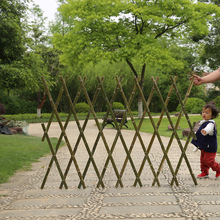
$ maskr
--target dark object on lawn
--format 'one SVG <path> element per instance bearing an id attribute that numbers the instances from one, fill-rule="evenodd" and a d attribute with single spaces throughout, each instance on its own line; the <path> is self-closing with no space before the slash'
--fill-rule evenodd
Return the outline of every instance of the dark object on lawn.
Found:
<path id="1" fill-rule="evenodd" d="M 171 126 L 172 125 L 168 125 L 168 130 L 172 130 L 171 131 L 173 130 Z M 177 130 L 181 130 L 180 126 L 178 126 Z"/>
<path id="2" fill-rule="evenodd" d="M 123 125 L 128 128 L 129 127 L 125 124 L 129 121 L 127 121 L 126 110 L 121 110 L 115 109 L 113 110 L 115 118 L 118 123 L 121 123 L 122 120 L 124 115 L 125 115 L 125 119 Z M 104 127 L 108 124 L 111 124 L 115 129 L 114 120 L 112 118 L 107 118 Z"/>
<path id="3" fill-rule="evenodd" d="M 10 129 L 5 125 L 0 124 L 0 134 L 11 135 L 12 135 L 12 133 Z"/>
<path id="4" fill-rule="evenodd" d="M 182 132 L 183 137 L 188 137 L 190 134 L 190 128 L 186 128 L 188 129 L 184 129 Z M 199 122 L 201 121 L 197 121 L 193 129 L 194 133 L 195 132 L 197 131 L 199 127 Z"/>

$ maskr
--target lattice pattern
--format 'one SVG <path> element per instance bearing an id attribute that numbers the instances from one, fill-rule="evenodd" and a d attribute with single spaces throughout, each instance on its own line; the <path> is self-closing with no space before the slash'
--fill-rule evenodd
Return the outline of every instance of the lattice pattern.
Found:
<path id="1" fill-rule="evenodd" d="M 185 153 L 191 137 L 189 134 L 184 146 L 181 142 L 177 132 L 177 129 L 181 119 L 182 114 L 184 114 L 191 130 L 191 135 L 195 137 L 192 126 L 184 106 L 190 93 L 194 81 L 191 81 L 187 92 L 183 101 L 181 98 L 176 85 L 177 77 L 171 77 L 171 85 L 165 101 L 164 101 L 157 84 L 159 78 L 155 79 L 152 76 L 153 85 L 147 101 L 139 85 L 139 79 L 134 78 L 134 86 L 129 98 L 127 99 L 121 84 L 121 78 L 116 77 L 117 85 L 110 101 L 108 98 L 104 86 L 103 87 L 104 78 L 97 77 L 98 85 L 92 100 L 90 99 L 85 86 L 85 79 L 79 78 L 80 85 L 73 101 L 70 96 L 65 80 L 61 77 L 62 86 L 55 103 L 51 95 L 46 82 L 42 76 L 42 80 L 53 110 L 49 121 L 46 127 L 43 123 L 42 126 L 44 133 L 42 140 L 46 139 L 50 148 L 52 155 L 50 162 L 41 186 L 43 190 L 54 161 L 58 170 L 61 180 L 60 188 L 64 187 L 68 188 L 66 180 L 72 164 L 73 163 L 79 178 L 79 183 L 78 187 L 86 188 L 85 178 L 91 164 L 97 177 L 97 187 L 105 187 L 104 178 L 110 162 L 117 179 L 115 187 L 124 186 L 122 179 L 125 170 L 129 165 L 133 172 L 135 178 L 133 186 L 137 186 L 137 183 L 141 188 L 142 184 L 141 175 L 147 161 L 154 178 L 152 184 L 160 186 L 159 176 L 162 170 L 164 162 L 166 162 L 172 175 L 172 179 L 170 185 L 174 184 L 179 185 L 177 175 L 184 158 L 191 176 L 195 185 L 198 185 L 192 170 L 188 159 Z M 130 119 L 135 130 L 133 139 L 129 146 L 125 139 L 121 130 L 125 120 L 125 115 L 120 124 L 117 123 L 113 112 L 112 105 L 116 98 L 117 94 L 121 95 L 125 104 L 127 114 Z M 176 93 L 181 107 L 180 113 L 174 126 L 167 108 L 173 90 Z M 75 106 L 79 98 L 83 93 L 90 108 L 86 118 L 81 126 L 76 111 Z M 130 107 L 136 94 L 142 97 L 144 108 L 143 114 L 137 126 Z M 62 170 L 56 155 L 59 149 L 62 139 L 64 139 L 70 154 L 70 158 L 64 172 Z M 172 133 L 166 147 L 162 140 L 158 131 L 165 113 L 172 128 Z M 98 134 L 95 140 L 94 144 L 88 143 L 84 132 L 91 115 L 91 113 L 98 129 Z M 103 131 L 108 114 L 112 117 L 117 132 L 111 145 L 107 142 L 106 136 Z M 155 93 L 158 95 L 163 108 L 157 123 L 154 121 L 149 108 L 152 98 Z M 147 147 L 141 135 L 140 130 L 145 118 L 146 114 L 149 118 L 154 132 Z M 56 117 L 61 131 L 55 150 L 51 144 L 48 132 L 54 117 Z M 156 137 L 159 141 L 163 156 L 157 169 L 154 166 L 150 157 L 150 153 Z M 73 115 L 79 131 L 79 134 L 74 145 L 72 147 L 66 132 L 71 117 Z M 94 107 L 98 99 L 99 95 L 103 96 L 107 106 L 107 111 L 102 123 L 98 120 Z M 83 171 L 79 167 L 76 156 L 80 141 L 83 142 L 88 154 L 88 160 Z M 168 153 L 175 138 L 181 151 L 181 154 L 175 170 L 169 158 Z M 94 158 L 98 144 L 101 140 L 107 153 L 107 158 L 104 158 L 104 165 L 102 169 L 98 169 L 97 163 Z M 57 109 L 63 96 L 68 100 L 70 112 L 64 124 L 62 123 Z M 119 140 L 121 141 L 126 155 L 124 162 L 120 169 L 114 159 L 113 154 L 118 149 L 115 149 Z M 137 141 L 138 140 L 143 151 L 143 159 L 138 168 L 132 157 L 132 152 Z"/>

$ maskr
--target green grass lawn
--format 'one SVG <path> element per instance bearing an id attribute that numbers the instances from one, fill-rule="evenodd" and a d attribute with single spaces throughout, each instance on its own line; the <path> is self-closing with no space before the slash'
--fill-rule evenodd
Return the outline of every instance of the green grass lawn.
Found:
<path id="1" fill-rule="evenodd" d="M 158 130 L 161 136 L 169 137 L 172 135 L 172 131 L 168 130 L 168 125 L 170 125 L 169 121 L 166 117 L 163 118 Z M 190 127 L 185 117 L 183 116 L 180 121 L 179 125 L 180 129 L 178 130 L 177 131 L 179 138 L 183 140 L 184 140 L 188 139 L 182 135 L 182 130 L 183 130 Z M 142 125 L 141 130 L 143 132 L 152 133 L 153 135 L 154 130 L 151 122 L 149 118 L 145 118 Z M 199 115 L 197 116 L 189 116 L 190 121 L 193 126 L 193 122 L 201 121 L 202 119 L 203 118 Z M 128 124 L 129 129 L 134 130 L 134 127 L 131 121 L 129 120 L 127 126 Z M 174 126 L 177 120 L 177 117 L 172 117 L 171 119 Z M 220 125 L 220 118 L 216 118 L 215 121 L 218 129 L 218 125 Z M 153 118 L 155 125 L 157 124 L 158 120 L 158 118 Z M 220 144 L 220 136 L 218 133 L 217 135 L 217 139 L 219 144 Z M 138 119 L 135 120 L 136 124 L 137 125 L 138 125 L 140 120 Z M 220 147 L 218 147 L 218 153 L 220 153 Z"/>
<path id="2" fill-rule="evenodd" d="M 0 134 L 0 183 L 2 183 L 7 182 L 10 177 L 18 170 L 28 170 L 31 168 L 31 164 L 32 162 L 36 162 L 39 158 L 49 153 L 50 153 L 49 145 L 48 144 L 46 140 L 42 143 L 41 138 L 37 137 L 34 137 L 26 135 L 6 135 Z M 55 147 L 57 142 L 57 138 L 51 138 L 51 140 L 53 147 Z"/>

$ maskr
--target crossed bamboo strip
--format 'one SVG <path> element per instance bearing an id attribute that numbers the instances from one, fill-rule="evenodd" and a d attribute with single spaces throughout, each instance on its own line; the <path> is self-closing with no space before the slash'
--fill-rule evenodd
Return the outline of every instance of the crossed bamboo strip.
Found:
<path id="1" fill-rule="evenodd" d="M 158 94 L 161 102 L 165 111 L 170 124 L 173 132 L 169 142 L 166 151 L 166 153 L 167 155 L 170 148 L 171 144 L 173 141 L 174 136 L 175 136 L 178 144 L 181 150 L 183 156 L 189 169 L 192 176 L 193 180 L 195 179 L 193 174 L 191 168 L 190 164 L 184 150 L 184 147 L 183 147 L 179 137 L 176 130 L 178 127 L 181 115 L 180 113 L 179 115 L 179 119 L 175 125 L 176 126 L 174 126 L 168 111 L 163 99 L 163 98 L 157 85 L 154 78 L 152 76 L 152 79 Z M 172 79 L 172 83 L 176 91 L 176 95 L 178 92 L 178 91 L 174 80 L 172 76 L 171 79 Z M 164 157 L 163 157 L 159 167 L 157 175 L 158 174 L 159 176 L 160 169 L 162 166 L 164 161 Z M 173 178 L 176 178 L 177 172 L 174 172 Z M 190 124 L 190 128 L 192 128 L 191 123 L 188 121 Z M 190 93 L 191 88 L 191 86 L 189 91 Z M 186 112 L 185 111 L 187 117 L 188 116 Z M 153 184 L 154 186 L 154 181 Z"/>
<path id="2" fill-rule="evenodd" d="M 76 168 L 80 181 L 82 181 L 83 186 L 85 189 L 85 184 L 83 179 L 77 162 L 75 156 L 72 151 L 70 143 L 66 134 L 65 129 L 60 119 L 59 114 L 57 110 L 57 108 L 50 93 L 49 89 L 45 80 L 44 77 L 41 77 L 42 80 L 46 91 L 49 99 L 50 101 L 50 103 L 56 116 L 57 120 L 61 130 L 66 143 L 72 159 Z M 63 182 L 63 179 L 62 180 Z"/>
<path id="3" fill-rule="evenodd" d="M 174 171 L 168 156 L 165 150 L 165 148 L 161 138 L 159 134 L 158 129 L 156 126 L 151 114 L 149 108 L 145 99 L 143 93 L 137 80 L 135 78 L 136 84 L 136 85 L 141 96 L 143 101 L 148 114 L 150 120 L 154 130 L 159 142 L 164 155 L 171 172 L 173 177 L 174 177 L 175 182 L 178 186 L 178 181 L 175 176 Z"/>
<path id="4" fill-rule="evenodd" d="M 74 154 L 75 154 L 78 148 L 80 141 L 82 137 L 81 132 L 78 137 L 75 145 L 73 150 Z M 90 109 L 89 111 L 84 122 L 82 128 L 83 133 L 85 129 L 90 117 L 90 112 L 91 114 Z M 92 103 L 94 106 L 96 102 L 99 94 L 100 88 L 97 88 L 97 89 L 94 96 Z M 66 169 L 65 173 L 66 177 L 68 173 L 71 165 L 72 163 L 72 159 L 70 158 L 69 162 Z M 84 169 L 83 175 L 83 179 L 85 179 L 85 177 L 87 170 L 85 171 Z M 79 188 L 80 188 L 82 184 L 81 185 L 81 181 L 78 187 Z M 80 89 L 81 91 L 81 87 L 79 87 Z M 92 151 L 92 155 L 94 154 Z M 102 80 L 104 79 L 103 77 Z M 90 160 L 91 162 L 91 159 Z"/>
<path id="5" fill-rule="evenodd" d="M 109 112 L 109 110 L 108 109 L 104 117 L 103 122 L 100 128 L 98 121 L 97 127 L 98 125 L 99 132 L 96 139 L 94 144 L 92 148 L 92 154 L 94 154 L 97 147 L 98 143 L 100 139 L 100 137 L 102 137 L 106 150 L 109 156 L 110 152 L 110 150 L 104 135 L 103 132 L 103 128 L 104 130 L 105 125 Z M 116 165 L 114 160 L 112 156 L 111 155 L 111 159 L 110 159 L 114 170 L 117 177 L 119 179 L 119 173 Z M 118 92 L 118 86 L 116 86 L 116 88 L 113 94 L 112 98 L 110 102 L 110 106 L 112 107 L 112 105 L 115 99 Z M 89 158 L 86 165 L 84 170 L 83 175 L 85 177 L 91 162 L 91 159 Z M 79 76 L 80 84 L 81 82 L 81 87 L 83 87 L 85 91 L 87 91 L 86 90 L 81 78 Z M 119 180 L 120 184 L 121 187 L 123 187 L 123 184 L 121 180 Z M 79 183 L 78 188 L 82 187 L 81 186 L 81 183 Z M 102 85 L 103 81 L 101 78 L 101 83 Z M 101 88 L 99 84 L 99 89 Z M 104 177 L 103 175 L 102 178 Z M 90 103 L 92 104 L 94 103 Z M 94 105 L 90 105 L 92 106 Z M 121 78 L 120 79 L 121 81 Z M 98 188 L 98 185 L 97 186 Z"/>
<path id="6" fill-rule="evenodd" d="M 106 171 L 108 164 L 112 156 L 112 154 L 115 148 L 118 138 L 120 137 L 122 144 L 127 155 L 133 171 L 136 177 L 137 178 L 138 178 L 138 174 L 137 172 L 134 164 L 130 154 L 129 153 L 126 143 L 121 132 L 121 128 L 124 122 L 125 118 L 125 116 L 124 116 L 120 125 L 120 127 L 118 124 L 115 118 L 114 114 L 107 96 L 102 83 L 99 77 L 97 77 L 101 87 L 103 95 L 107 104 L 108 109 L 110 110 L 111 116 L 115 124 L 115 126 L 117 130 L 117 132 L 114 140 L 110 151 L 107 158 L 104 166 L 102 170 L 102 176 L 103 178 Z M 142 186 L 140 179 L 138 179 L 139 185 Z M 99 182 L 97 186 L 99 186 L 100 183 Z M 118 179 L 119 180 L 120 180 L 119 176 Z"/>
<path id="7" fill-rule="evenodd" d="M 43 83 L 51 104 L 53 111 L 46 128 L 42 122 L 42 126 L 44 133 L 42 140 L 47 139 L 52 155 L 46 174 L 41 187 L 42 189 L 45 184 L 54 160 L 60 175 L 61 179 L 60 189 L 63 187 L 68 188 L 65 180 L 68 174 L 72 162 L 73 161 L 80 180 L 79 189 L 82 185 L 85 189 L 85 184 L 84 180 L 90 164 L 92 163 L 98 178 L 98 182 L 97 187 L 101 186 L 104 187 L 103 179 L 109 162 L 111 160 L 117 179 L 116 188 L 119 183 L 122 188 L 123 184 L 121 180 L 128 161 L 130 162 L 133 171 L 136 177 L 134 185 L 135 187 L 138 182 L 141 187 L 142 185 L 140 177 L 144 166 L 147 160 L 154 175 L 154 179 L 153 186 L 157 181 L 158 187 L 160 185 L 158 177 L 164 162 L 166 160 L 172 174 L 171 186 L 175 182 L 178 186 L 178 182 L 176 177 L 183 158 L 184 158 L 194 182 L 196 186 L 197 184 L 196 180 L 191 168 L 187 157 L 185 153 L 190 139 L 189 135 L 184 147 L 182 145 L 176 131 L 181 117 L 182 112 L 184 112 L 191 130 L 191 135 L 195 135 L 187 114 L 184 107 L 185 102 L 188 97 L 192 87 L 192 80 L 183 103 L 176 85 L 176 78 L 171 77 L 172 84 L 165 103 L 157 85 L 158 77 L 156 81 L 152 76 L 153 85 L 152 90 L 146 102 L 145 98 L 139 84 L 138 79 L 135 79 L 135 84 L 128 102 L 119 80 L 116 76 L 117 84 L 116 89 L 110 102 L 109 102 L 103 86 L 103 78 L 101 79 L 97 77 L 99 84 L 92 101 L 90 100 L 84 84 L 84 80 L 79 76 L 79 80 L 81 85 L 78 90 L 78 92 L 73 102 L 72 102 L 67 88 L 65 82 L 61 76 L 62 87 L 55 103 L 54 103 L 44 78 L 42 77 Z M 125 114 L 119 126 L 116 120 L 112 108 L 112 104 L 116 96 L 118 90 L 120 90 L 121 94 L 126 106 L 126 110 L 129 114 L 135 130 L 135 134 L 129 149 L 129 151 L 122 135 L 121 131 L 125 118 Z M 174 87 L 180 103 L 182 107 L 177 121 L 174 127 L 167 109 L 168 102 L 173 89 Z M 83 91 L 89 105 L 90 109 L 84 122 L 83 127 L 81 127 L 74 107 L 80 95 L 81 91 Z M 84 133 L 91 111 L 93 115 L 99 131 L 91 152 L 86 139 Z M 169 142 L 167 148 L 165 149 L 159 134 L 158 129 L 163 117 L 164 111 L 165 111 L 170 122 L 173 132 Z M 145 106 L 143 114 L 138 126 L 136 124 L 130 108 L 137 88 L 141 96 Z M 156 173 L 149 157 L 149 153 L 156 135 L 160 143 L 163 153 L 163 157 L 158 170 Z M 100 138 L 101 136 L 108 154 L 105 164 L 100 175 L 93 157 Z M 146 113 L 147 113 L 154 129 L 154 133 L 148 146 L 147 151 L 139 132 Z M 63 174 L 56 156 L 58 150 L 63 136 L 65 140 L 71 156 L 64 174 Z M 76 143 L 73 150 L 71 147 L 65 132 L 69 121 L 72 114 L 73 114 L 80 132 Z M 159 120 L 156 126 L 150 112 L 149 107 L 154 91 L 156 90 L 160 98 L 163 108 Z M 104 126 L 109 113 L 114 121 L 117 131 L 114 141 L 110 149 L 107 143 L 103 131 Z M 101 127 L 93 107 L 95 104 L 100 91 L 101 90 L 106 102 L 108 108 Z M 119 137 L 120 137 L 123 146 L 126 153 L 126 157 L 120 173 L 118 172 L 117 167 L 112 156 L 114 150 Z M 81 139 L 82 139 L 86 147 L 89 157 L 85 168 L 82 175 L 75 157 L 78 146 Z M 169 159 L 168 154 L 169 149 L 173 141 L 174 135 L 176 138 L 182 153 L 175 171 L 175 173 Z M 137 138 L 138 137 L 145 155 L 138 173 L 131 157 L 132 150 Z M 55 150 L 53 148 L 48 133 L 54 115 L 55 115 L 62 131 Z M 65 91 L 70 107 L 70 111 L 64 126 L 62 124 L 57 109 L 63 93 Z"/>
<path id="8" fill-rule="evenodd" d="M 54 161 L 54 156 L 53 156 L 50 161 L 44 178 L 41 186 L 41 189 L 43 189 L 45 185 L 47 178 L 51 169 L 52 165 Z M 45 130 L 42 138 L 42 141 L 44 141 L 46 137 L 46 133 L 47 132 L 48 132 L 54 116 L 55 115 L 54 110 L 53 110 L 48 122 L 46 129 L 46 131 L 45 133 Z M 58 97 L 55 103 L 56 108 L 57 108 L 61 99 L 63 92 L 63 87 L 61 87 Z M 61 143 L 62 139 L 63 138 L 59 138 L 57 143 L 56 146 L 55 151 L 55 155 L 56 155 Z M 63 184 L 63 181 L 62 182 Z"/>
<path id="9" fill-rule="evenodd" d="M 189 136 L 188 136 L 184 146 L 184 152 L 186 152 L 188 145 L 190 142 L 192 135 L 191 131 Z M 183 156 L 184 158 L 183 154 L 184 153 L 182 153 L 176 168 L 175 172 L 176 176 L 178 172 L 182 162 Z M 197 181 L 194 174 L 193 173 L 191 168 L 189 169 L 190 171 L 190 173 L 193 179 L 195 185 L 198 185 Z M 172 186 L 173 184 L 173 180 L 172 178 L 170 185 Z"/>
<path id="10" fill-rule="evenodd" d="M 64 77 L 61 77 L 62 85 L 63 83 L 64 90 L 66 94 L 68 102 L 69 102 L 70 108 L 73 114 L 79 131 L 86 148 L 87 151 L 93 165 L 95 171 L 102 187 L 104 187 L 104 182 L 103 184 L 102 178 L 100 174 L 94 159 L 89 147 L 88 143 L 85 137 L 83 130 L 81 126 L 78 118 L 76 112 L 75 108 L 71 100 L 70 95 L 67 88 L 66 84 L 63 78 Z M 80 172 L 81 177 L 80 180 L 82 184 L 84 183 L 84 179 Z"/>
<path id="11" fill-rule="evenodd" d="M 56 108 L 57 108 L 59 104 L 62 97 L 63 91 L 63 87 L 61 87 L 61 88 L 58 95 L 57 99 L 55 103 Z M 50 127 L 55 114 L 54 110 L 53 110 L 48 122 L 46 129 L 48 131 Z M 45 138 L 45 135 L 43 135 L 42 140 L 43 142 Z"/>
<path id="12" fill-rule="evenodd" d="M 130 106 L 133 100 L 134 95 L 136 91 L 136 83 L 132 92 L 133 96 L 132 95 L 128 103 L 124 92 L 121 85 L 120 84 L 118 78 L 116 77 L 117 82 L 120 87 L 120 91 L 122 95 L 127 110 L 130 116 L 130 118 L 135 129 L 135 134 L 131 143 L 129 150 L 129 154 L 131 155 L 133 148 L 137 138 L 137 136 L 139 140 L 146 157 L 146 159 L 147 159 L 154 177 L 156 177 L 156 173 L 152 163 L 146 151 L 146 149 L 142 138 L 139 132 L 145 115 L 146 114 L 146 110 L 142 115 L 142 118 L 138 126 L 136 124 L 133 115 L 131 111 Z M 127 156 L 124 162 L 120 173 L 120 177 L 122 178 L 122 176 L 125 170 L 128 160 L 128 156 Z M 149 103 L 153 95 L 153 90 L 155 89 L 152 89 L 150 94 L 149 97 L 148 103 Z M 138 178 L 140 178 L 140 174 L 138 171 Z M 137 177 L 136 179 L 136 183 L 138 181 Z M 118 181 L 116 184 L 116 188 L 118 183 Z M 158 180 L 158 185 L 160 185 L 159 182 Z"/>
<path id="13" fill-rule="evenodd" d="M 156 131 L 154 131 L 154 132 L 149 143 L 148 147 L 146 152 L 139 170 L 139 174 L 140 176 L 142 172 L 148 156 L 152 147 L 154 141 L 156 136 Z M 168 105 L 170 98 L 171 95 L 173 90 L 173 86 L 171 86 L 169 91 L 165 102 L 166 106 Z M 158 130 L 163 118 L 164 112 L 163 108 L 162 110 L 156 126 Z M 154 93 L 155 88 L 154 84 L 153 86 L 150 95 L 147 102 L 148 106 L 149 106 L 150 103 Z M 155 179 L 155 180 L 157 183 L 159 187 L 160 185 L 158 178 L 158 175 L 154 175 Z M 137 182 L 135 179 L 134 186 L 136 186 Z M 157 76 L 156 83 L 157 83 L 159 79 Z M 175 77 L 175 82 L 177 79 L 177 77 Z M 146 113 L 146 108 L 145 111 Z"/>
<path id="14" fill-rule="evenodd" d="M 45 175 L 44 179 L 42 183 L 41 188 L 44 188 L 45 183 L 48 176 L 54 160 L 53 161 L 53 157 L 52 157 L 49 163 L 48 168 Z M 64 91 L 62 86 L 61 88 L 58 97 L 55 104 L 56 108 L 57 108 L 62 97 L 63 91 Z M 63 132 L 61 132 L 60 136 L 57 143 L 55 150 L 55 154 L 57 154 L 57 152 L 61 143 L 63 136 Z M 64 125 L 64 126 L 65 131 L 67 127 L 72 114 L 70 110 Z M 47 126 L 46 131 L 48 132 L 49 129 L 53 118 L 55 114 L 53 110 Z M 81 88 L 79 87 L 73 103 L 76 104 L 79 97 L 81 92 Z M 63 186 L 63 180 L 59 188 L 61 189 Z M 65 180 L 67 175 L 65 171 L 64 176 L 64 178 Z M 43 141 L 45 137 L 45 135 L 44 134 L 42 140 Z M 75 151 L 74 154 L 75 156 Z M 71 161 L 72 163 L 72 158 Z M 85 78 L 84 79 L 85 81 Z"/>
<path id="15" fill-rule="evenodd" d="M 188 163 L 188 159 L 185 153 L 187 149 L 191 137 L 192 135 L 195 140 L 196 138 L 196 136 L 193 130 L 193 127 L 196 125 L 192 126 L 191 124 L 187 113 L 184 106 L 185 106 L 186 101 L 189 96 L 191 90 L 193 85 L 193 80 L 192 78 L 187 92 L 185 97 L 184 102 L 182 100 L 178 90 L 176 84 L 173 79 L 173 77 L 171 77 L 171 79 L 175 89 L 177 95 L 180 103 L 181 105 L 181 110 L 179 116 L 179 122 L 183 111 L 184 113 L 186 118 L 189 125 L 190 131 L 190 135 L 189 135 L 185 144 L 185 146 L 183 150 L 180 158 L 175 171 L 175 174 L 177 174 L 181 164 L 183 158 L 184 158 L 186 162 L 191 175 L 195 185 L 197 185 L 198 184 L 196 179 L 192 170 L 189 161 Z M 173 185 L 173 180 L 172 178 L 171 185 Z"/>
<path id="16" fill-rule="evenodd" d="M 65 178 L 63 174 L 57 158 L 56 156 L 56 152 L 54 150 L 51 142 L 47 132 L 46 129 L 45 125 L 43 123 L 41 124 L 44 131 L 44 135 L 46 138 L 50 149 L 52 154 L 53 162 L 54 160 L 56 165 L 61 178 L 62 182 L 66 189 L 68 188 L 67 184 L 66 183 Z M 43 189 L 44 185 L 40 188 Z"/>
<path id="17" fill-rule="evenodd" d="M 75 155 L 79 145 L 80 141 L 82 137 L 80 133 L 75 144 L 73 151 L 74 155 Z M 88 112 L 82 127 L 83 133 L 85 129 L 87 124 L 90 117 L 90 111 Z M 70 158 L 64 174 L 64 175 L 66 179 L 66 175 L 67 176 L 72 163 L 72 159 Z M 76 104 L 81 93 L 81 87 L 79 87 L 77 94 L 74 100 L 73 104 L 75 107 L 75 103 Z M 94 106 L 96 102 L 99 94 L 100 88 L 97 88 L 97 89 L 94 96 L 93 102 Z M 83 180 L 85 177 L 85 175 L 83 171 Z M 70 112 L 70 116 L 72 114 L 71 110 Z M 63 185 L 61 182 L 61 189 Z M 83 81 L 85 82 L 85 78 Z M 81 183 L 80 181 L 80 185 L 81 187 Z M 104 79 L 103 77 L 102 80 Z"/>

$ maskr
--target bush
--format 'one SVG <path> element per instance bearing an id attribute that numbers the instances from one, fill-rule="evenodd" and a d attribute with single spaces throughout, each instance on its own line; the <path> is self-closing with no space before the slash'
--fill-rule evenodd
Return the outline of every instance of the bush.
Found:
<path id="1" fill-rule="evenodd" d="M 90 109 L 89 105 L 88 104 L 83 102 L 84 103 L 77 103 L 75 106 L 76 112 L 79 113 L 85 113 L 89 111 Z"/>
<path id="2" fill-rule="evenodd" d="M 19 97 L 15 96 L 6 96 L 1 98 L 1 102 L 4 104 L 6 111 L 7 114 L 18 114 L 31 113 L 35 113 L 37 108 L 37 104 L 35 102 L 27 100 L 25 100 Z"/>
<path id="3" fill-rule="evenodd" d="M 0 115 L 3 114 L 7 113 L 6 112 L 4 105 L 0 103 Z"/>
<path id="4" fill-rule="evenodd" d="M 115 109 L 124 110 L 125 108 L 123 104 L 119 102 L 113 102 L 112 109 Z"/>
<path id="5" fill-rule="evenodd" d="M 202 113 L 202 109 L 199 107 L 194 107 L 191 111 L 190 113 L 195 114 L 201 114 Z"/>
<path id="6" fill-rule="evenodd" d="M 218 110 L 220 110 L 220 96 L 217 96 L 214 100 L 213 99 L 214 103 Z"/>
<path id="7" fill-rule="evenodd" d="M 32 113 L 36 113 L 37 111 L 37 103 L 36 101 L 22 100 L 20 98 L 19 103 L 20 107 L 20 111 L 19 113 L 23 114 Z"/>
<path id="8" fill-rule="evenodd" d="M 201 113 L 202 109 L 205 104 L 205 100 L 204 102 L 202 99 L 196 98 L 188 98 L 188 99 L 185 105 L 185 109 L 187 112 L 188 113 Z M 180 111 L 181 107 L 180 103 L 177 108 L 177 111 Z"/>
<path id="9" fill-rule="evenodd" d="M 217 98 L 219 95 L 220 97 L 220 91 L 215 89 L 212 89 L 208 91 L 208 95 L 207 100 L 213 100 Z"/>
<path id="10" fill-rule="evenodd" d="M 19 102 L 17 98 L 18 97 L 13 96 L 11 97 L 6 97 L 2 98 L 2 102 L 4 103 L 6 110 L 7 114 L 16 114 L 20 113 L 20 107 Z"/>

